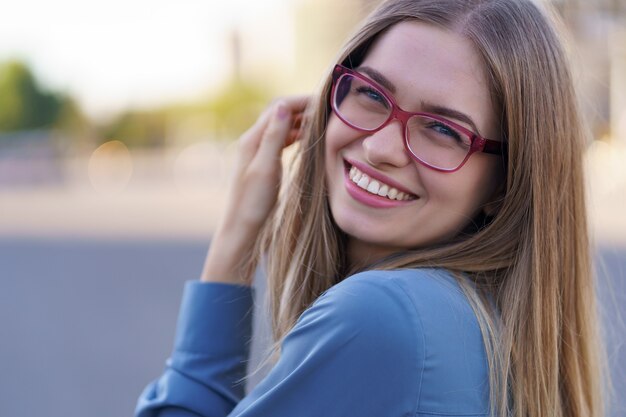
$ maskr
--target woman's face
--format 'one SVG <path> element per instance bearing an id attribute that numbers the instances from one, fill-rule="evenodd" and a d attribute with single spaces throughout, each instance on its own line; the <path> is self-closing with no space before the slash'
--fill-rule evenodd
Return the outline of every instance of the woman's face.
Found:
<path id="1" fill-rule="evenodd" d="M 404 148 L 402 123 L 394 121 L 375 133 L 365 133 L 351 128 L 331 112 L 326 132 L 325 158 L 330 207 L 335 222 L 349 236 L 348 255 L 351 262 L 371 262 L 398 250 L 428 246 L 453 237 L 463 229 L 483 210 L 489 210 L 502 180 L 501 161 L 496 155 L 475 152 L 463 167 L 452 173 L 436 171 L 416 162 Z M 386 85 L 400 107 L 406 111 L 434 113 L 432 109 L 450 109 L 466 115 L 476 127 L 462 120 L 445 115 L 450 120 L 490 139 L 498 139 L 498 126 L 483 65 L 469 40 L 453 32 L 420 22 L 403 22 L 394 26 L 378 38 L 357 70 L 371 78 L 372 74 Z M 409 200 L 399 201 L 375 195 L 355 185 L 349 172 L 353 165 L 380 183 L 410 193 Z"/>

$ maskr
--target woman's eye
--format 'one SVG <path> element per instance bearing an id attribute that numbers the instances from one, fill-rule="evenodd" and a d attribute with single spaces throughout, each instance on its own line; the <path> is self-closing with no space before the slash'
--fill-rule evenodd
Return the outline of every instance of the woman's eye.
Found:
<path id="1" fill-rule="evenodd" d="M 452 138 L 460 142 L 461 142 L 461 136 L 457 131 L 450 127 L 442 123 L 432 123 L 431 128 L 436 131 L 436 132 Z"/>
<path id="2" fill-rule="evenodd" d="M 374 89 L 366 86 L 357 87 L 356 91 L 359 95 L 363 95 L 369 99 L 378 102 L 386 107 L 388 107 L 387 101 L 381 93 Z"/>

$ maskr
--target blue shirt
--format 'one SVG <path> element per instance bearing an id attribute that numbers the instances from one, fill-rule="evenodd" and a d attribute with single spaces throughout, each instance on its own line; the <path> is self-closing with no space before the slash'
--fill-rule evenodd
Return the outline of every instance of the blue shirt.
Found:
<path id="1" fill-rule="evenodd" d="M 488 414 L 488 371 L 483 341 L 474 312 L 454 278 L 444 269 L 406 269 L 389 271 L 366 271 L 349 277 L 324 292 L 299 318 L 295 326 L 283 340 L 280 359 L 265 378 L 245 397 L 242 379 L 245 375 L 251 332 L 253 288 L 232 284 L 191 281 L 186 283 L 179 319 L 174 350 L 161 377 L 147 386 L 137 403 L 136 416 L 271 417 L 333 417 L 484 416 Z"/>

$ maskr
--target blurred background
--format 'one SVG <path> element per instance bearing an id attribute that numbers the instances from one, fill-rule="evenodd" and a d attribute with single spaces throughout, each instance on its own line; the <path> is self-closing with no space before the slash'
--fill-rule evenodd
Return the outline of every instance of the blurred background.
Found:
<path id="1" fill-rule="evenodd" d="M 0 279 L 0 416 L 23 417 L 31 416 L 96 417 L 132 415 L 136 399 L 145 385 L 161 372 L 172 345 L 176 316 L 184 281 L 198 277 L 216 220 L 224 208 L 224 197 L 234 154 L 233 141 L 248 127 L 273 96 L 314 91 L 346 36 L 379 0 L 324 0 L 200 1 L 133 0 L 83 1 L 0 0 Z M 626 311 L 626 106 L 626 0 L 544 0 L 554 5 L 568 29 L 582 103 L 595 136 L 586 156 L 592 228 L 605 334 L 616 393 L 611 416 L 626 416 L 626 364 L 624 315 Z M 264 333 L 264 320 L 257 316 L 257 334 Z M 258 291 L 263 292 L 262 278 L 257 280 Z"/>

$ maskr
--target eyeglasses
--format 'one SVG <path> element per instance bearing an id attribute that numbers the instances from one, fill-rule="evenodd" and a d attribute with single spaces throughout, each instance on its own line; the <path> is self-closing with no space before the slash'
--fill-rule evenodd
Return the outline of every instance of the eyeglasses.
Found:
<path id="1" fill-rule="evenodd" d="M 391 95 L 375 82 L 359 72 L 337 64 L 333 72 L 333 83 L 331 95 L 331 106 L 336 115 L 349 126 L 360 131 L 372 133 L 382 129 L 394 120 L 399 120 L 404 129 L 404 144 L 410 155 L 419 163 L 436 170 L 446 172 L 454 172 L 461 168 L 473 153 L 480 152 L 500 155 L 503 147 L 501 142 L 484 138 L 466 128 L 437 115 L 418 112 L 407 112 L 399 107 Z"/>

